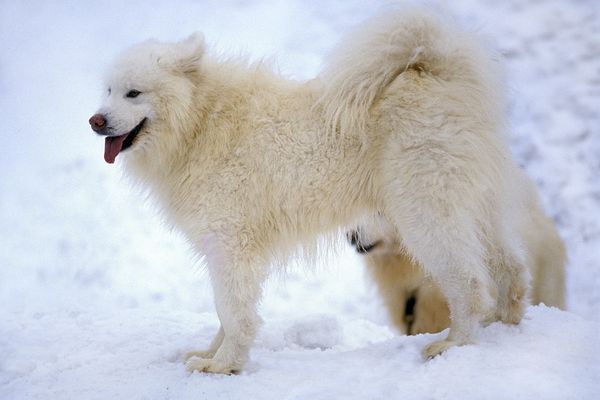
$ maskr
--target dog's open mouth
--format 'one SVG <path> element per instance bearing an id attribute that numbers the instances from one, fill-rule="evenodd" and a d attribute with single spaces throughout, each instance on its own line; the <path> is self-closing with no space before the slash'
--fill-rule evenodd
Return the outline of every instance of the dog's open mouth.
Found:
<path id="1" fill-rule="evenodd" d="M 142 128 L 145 122 L 146 122 L 146 118 L 145 118 L 129 132 L 125 134 L 118 136 L 111 136 L 105 138 L 105 147 L 104 158 L 107 163 L 112 164 L 115 160 L 118 154 L 122 151 L 128 148 L 132 145 L 135 138 Z"/>

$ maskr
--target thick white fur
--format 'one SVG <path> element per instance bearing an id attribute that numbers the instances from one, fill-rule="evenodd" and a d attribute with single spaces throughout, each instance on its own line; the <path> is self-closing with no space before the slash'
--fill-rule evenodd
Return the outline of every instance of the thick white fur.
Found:
<path id="1" fill-rule="evenodd" d="M 364 215 L 380 211 L 410 252 L 438 284 L 449 303 L 452 319 L 448 338 L 428 345 L 424 354 L 430 358 L 450 347 L 474 342 L 479 321 L 492 318 L 516 324 L 521 320 L 526 289 L 525 259 L 516 230 L 521 190 L 503 136 L 503 102 L 495 64 L 474 39 L 424 11 L 393 12 L 370 21 L 342 41 L 322 75 L 304 84 L 283 79 L 262 66 L 212 58 L 204 53 L 203 41 L 198 35 L 176 44 L 146 42 L 126 51 L 117 61 L 106 81 L 112 92 L 102 109 L 111 125 L 121 124 L 126 132 L 143 117 L 149 119 L 131 148 L 119 155 L 128 173 L 156 197 L 168 221 L 184 232 L 200 254 L 205 254 L 221 328 L 207 351 L 192 354 L 187 363 L 188 369 L 229 374 L 243 367 L 260 322 L 256 309 L 272 261 L 300 245 L 312 243 L 316 235 L 352 226 Z M 143 92 L 135 99 L 122 99 L 131 88 Z"/>
<path id="2" fill-rule="evenodd" d="M 378 217 L 366 219 L 357 230 L 349 233 L 358 249 L 376 244 L 364 257 L 367 271 L 375 283 L 387 309 L 391 320 L 402 334 L 433 333 L 445 329 L 449 324 L 449 310 L 445 299 L 434 281 L 425 275 L 423 270 L 402 247 L 400 240 L 389 225 Z M 565 309 L 565 271 L 566 257 L 564 245 L 551 219 L 543 213 L 534 185 L 523 173 L 523 189 L 522 194 L 526 204 L 525 213 L 520 216 L 517 232 L 522 239 L 525 246 L 526 264 L 531 274 L 531 281 L 529 297 L 533 304 L 542 304 Z M 414 307 L 411 313 L 406 313 L 406 305 L 410 298 L 414 300 Z"/>

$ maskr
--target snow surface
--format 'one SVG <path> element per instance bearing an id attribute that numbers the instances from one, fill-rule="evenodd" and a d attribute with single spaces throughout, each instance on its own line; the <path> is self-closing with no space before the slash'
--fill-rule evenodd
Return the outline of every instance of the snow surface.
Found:
<path id="1" fill-rule="evenodd" d="M 532 306 L 519 327 L 494 324 L 480 331 L 480 344 L 453 349 L 428 363 L 421 360 L 420 349 L 440 335 L 399 336 L 390 328 L 379 299 L 363 276 L 359 260 L 350 250 L 324 261 L 309 273 L 297 268 L 270 281 L 260 310 L 265 322 L 244 372 L 239 376 L 188 375 L 179 356 L 185 351 L 205 347 L 218 325 L 206 276 L 179 234 L 166 231 L 158 218 L 120 176 L 119 168 L 103 163 L 101 140 L 92 134 L 86 121 L 99 104 L 102 71 L 119 49 L 149 37 L 175 41 L 198 29 L 204 32 L 213 52 L 248 53 L 254 58 L 273 55 L 282 73 L 299 80 L 314 76 L 327 52 L 345 31 L 390 2 L 335 1 L 112 1 L 100 2 L 1 2 L 0 12 L 0 322 L 0 399 L 381 399 L 593 399 L 600 393 L 600 252 L 600 1 L 568 1 L 460 0 L 446 6 L 467 27 L 488 36 L 504 54 L 510 93 L 511 147 L 516 158 L 538 184 L 547 212 L 554 217 L 568 248 L 568 312 Z"/>

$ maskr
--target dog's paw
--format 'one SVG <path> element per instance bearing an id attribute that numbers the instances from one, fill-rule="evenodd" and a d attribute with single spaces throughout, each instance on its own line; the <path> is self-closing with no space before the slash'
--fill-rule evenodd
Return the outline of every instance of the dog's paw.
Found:
<path id="1" fill-rule="evenodd" d="M 462 345 L 462 344 L 455 341 L 444 339 L 446 340 L 441 340 L 433 342 L 425 347 L 423 351 L 423 355 L 428 361 L 439 355 L 451 347 Z"/>
<path id="2" fill-rule="evenodd" d="M 525 313 L 526 308 L 526 304 L 523 298 L 510 299 L 508 306 L 501 316 L 502 322 L 515 325 L 519 324 L 523 317 Z"/>
<path id="3" fill-rule="evenodd" d="M 186 367 L 187 371 L 191 373 L 195 371 L 201 372 L 212 373 L 217 373 L 231 375 L 239 372 L 239 369 L 229 364 L 220 362 L 214 359 L 199 358 L 196 356 L 191 356 L 186 362 Z"/>
<path id="4" fill-rule="evenodd" d="M 191 351 L 184 354 L 183 358 L 186 362 L 190 359 L 194 357 L 205 359 L 212 359 L 214 356 L 215 352 L 208 350 L 204 351 Z"/>

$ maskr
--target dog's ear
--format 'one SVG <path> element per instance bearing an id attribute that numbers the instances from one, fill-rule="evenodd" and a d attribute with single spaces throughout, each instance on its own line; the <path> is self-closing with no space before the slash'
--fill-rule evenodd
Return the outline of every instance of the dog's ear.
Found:
<path id="1" fill-rule="evenodd" d="M 178 43 L 177 46 L 179 47 L 178 56 L 175 62 L 175 67 L 181 72 L 186 74 L 196 72 L 198 69 L 198 65 L 204 54 L 205 48 L 205 43 L 203 34 L 199 32 L 195 32 L 187 38 Z"/>

